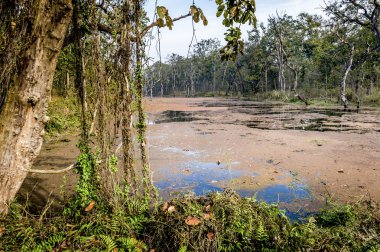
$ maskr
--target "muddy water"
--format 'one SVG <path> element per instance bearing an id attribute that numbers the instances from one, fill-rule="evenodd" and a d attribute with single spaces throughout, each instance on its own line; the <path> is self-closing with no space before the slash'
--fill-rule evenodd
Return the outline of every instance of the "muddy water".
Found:
<path id="1" fill-rule="evenodd" d="M 355 200 L 364 195 L 368 195 L 379 202 L 380 192 L 377 185 L 380 178 L 380 109 L 364 108 L 359 114 L 354 111 L 345 111 L 338 107 L 308 107 L 278 103 L 269 103 L 236 100 L 214 99 L 159 99 L 146 102 L 150 119 L 149 136 L 151 163 L 155 172 L 154 177 L 162 195 L 166 197 L 190 192 L 198 195 L 213 191 L 220 191 L 226 188 L 233 188 L 243 196 L 254 196 L 259 200 L 275 203 L 288 210 L 288 216 L 296 218 L 315 211 L 324 204 L 327 196 L 343 201 Z"/>
<path id="2" fill-rule="evenodd" d="M 160 189 L 161 196 L 165 198 L 187 193 L 199 195 L 212 191 L 220 191 L 230 187 L 242 195 L 277 204 L 288 210 L 289 217 L 296 218 L 306 215 L 322 206 L 326 196 L 343 201 L 353 201 L 366 194 L 376 201 L 380 201 L 380 191 L 377 186 L 380 176 L 380 109 L 364 108 L 359 114 L 354 111 L 344 111 L 339 107 L 308 107 L 278 103 L 220 99 L 206 99 L 165 98 L 144 101 L 148 115 L 148 141 L 151 165 L 156 186 Z M 76 137 L 66 141 L 46 144 L 34 168 L 39 169 L 56 169 L 63 165 L 74 161 L 77 154 L 75 150 Z M 42 188 L 45 196 L 52 188 L 56 194 L 63 175 L 31 175 L 26 182 L 22 192 L 31 191 L 32 186 Z M 75 175 L 70 173 L 68 187 L 74 185 Z"/>

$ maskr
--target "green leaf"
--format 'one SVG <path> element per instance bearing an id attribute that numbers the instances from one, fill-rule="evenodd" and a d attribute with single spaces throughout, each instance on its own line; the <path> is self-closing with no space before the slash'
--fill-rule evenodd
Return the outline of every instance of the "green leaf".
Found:
<path id="1" fill-rule="evenodd" d="M 157 6 L 157 13 L 159 17 L 159 18 L 163 19 L 166 14 L 167 16 L 167 9 L 163 6 Z"/>
<path id="2" fill-rule="evenodd" d="M 157 21 L 157 26 L 161 28 L 165 26 L 164 20 L 161 18 L 160 17 Z"/>

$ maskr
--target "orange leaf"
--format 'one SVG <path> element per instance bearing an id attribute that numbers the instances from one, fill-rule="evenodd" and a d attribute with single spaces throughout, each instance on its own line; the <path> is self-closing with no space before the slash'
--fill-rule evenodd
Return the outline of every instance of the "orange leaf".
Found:
<path id="1" fill-rule="evenodd" d="M 93 209 L 95 205 L 95 201 L 91 201 L 87 207 L 86 207 L 84 211 L 88 212 L 92 210 Z"/>
<path id="2" fill-rule="evenodd" d="M 175 206 L 170 206 L 168 209 L 168 213 L 171 213 L 176 211 L 176 210 Z"/>
<path id="3" fill-rule="evenodd" d="M 186 224 L 190 226 L 196 226 L 200 224 L 201 222 L 201 220 L 199 218 L 195 217 L 194 217 L 189 216 L 185 221 Z"/>
<path id="4" fill-rule="evenodd" d="M 206 212 L 210 212 L 211 210 L 211 205 L 210 204 L 206 206 L 205 209 Z"/>
<path id="5" fill-rule="evenodd" d="M 168 210 L 169 206 L 169 203 L 167 202 L 165 202 L 162 207 L 162 211 L 164 211 L 164 212 Z"/>
<path id="6" fill-rule="evenodd" d="M 208 240 L 210 241 L 214 239 L 215 237 L 215 233 L 212 232 L 208 232 L 207 235 Z"/>
<path id="7" fill-rule="evenodd" d="M 211 219 L 212 215 L 208 213 L 204 213 L 203 215 L 203 219 L 205 219 L 207 221 Z"/>
<path id="8" fill-rule="evenodd" d="M 5 229 L 4 227 L 0 227 L 0 238 L 3 234 Z"/>

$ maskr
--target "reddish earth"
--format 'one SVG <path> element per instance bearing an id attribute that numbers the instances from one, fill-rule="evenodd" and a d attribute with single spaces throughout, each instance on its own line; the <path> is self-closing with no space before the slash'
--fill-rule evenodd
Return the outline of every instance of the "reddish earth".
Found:
<path id="1" fill-rule="evenodd" d="M 159 187 L 170 191 L 190 189 L 197 185 L 197 180 L 202 181 L 206 188 L 222 188 L 229 187 L 242 192 L 255 191 L 275 185 L 303 184 L 316 200 L 328 196 L 343 201 L 354 201 L 364 196 L 380 202 L 379 182 L 380 178 L 380 109 L 363 109 L 361 113 L 343 112 L 340 107 L 314 107 L 306 108 L 297 105 L 293 105 L 212 98 L 158 98 L 144 101 L 149 118 L 148 137 L 151 167 L 154 172 L 153 177 Z M 59 169 L 74 162 L 78 152 L 75 146 L 78 137 L 68 137 L 65 141 L 47 142 L 44 147 L 33 169 Z M 38 199 L 43 205 L 52 190 L 58 202 L 64 201 L 59 194 L 63 174 L 53 175 L 30 174 L 23 186 L 20 195 L 31 193 L 33 199 Z M 73 188 L 75 181 L 75 175 L 72 171 L 67 174 L 67 188 Z M 195 176 L 198 171 L 201 176 Z M 279 202 L 282 197 L 278 194 Z"/>

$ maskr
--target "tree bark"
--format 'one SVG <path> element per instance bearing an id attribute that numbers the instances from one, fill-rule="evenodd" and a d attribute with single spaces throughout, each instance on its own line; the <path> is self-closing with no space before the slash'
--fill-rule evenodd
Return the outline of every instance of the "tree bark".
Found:
<path id="1" fill-rule="evenodd" d="M 352 65 L 353 61 L 355 47 L 353 45 L 351 48 L 350 57 L 344 74 L 342 79 L 341 86 L 341 92 L 340 97 L 344 107 L 346 110 L 348 107 L 348 101 L 346 97 L 346 82 L 348 75 L 351 70 Z"/>
<path id="2" fill-rule="evenodd" d="M 49 1 L 45 0 L 41 0 L 32 5 L 36 8 L 31 31 L 29 35 L 32 41 L 20 60 L 22 66 L 18 73 L 14 78 L 14 82 L 8 93 L 3 109 L 0 114 L 0 216 L 7 213 L 9 205 L 13 200 L 25 178 L 35 159 L 39 153 L 43 142 L 44 126 L 48 119 L 46 115 L 54 73 L 58 57 L 61 50 L 66 32 L 71 19 L 73 8 L 70 0 Z"/>

